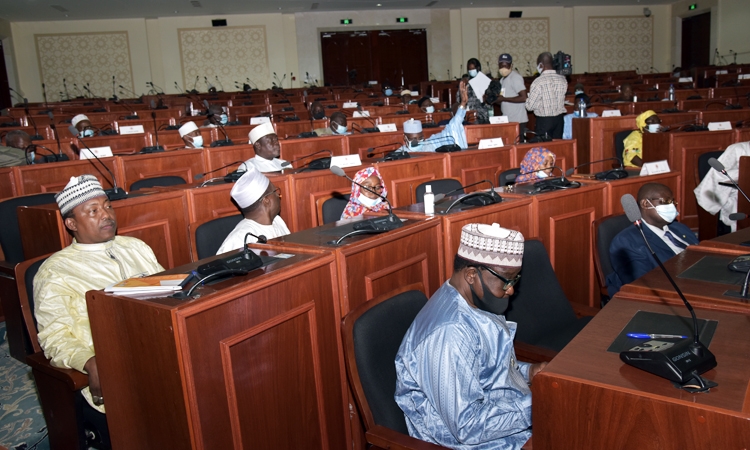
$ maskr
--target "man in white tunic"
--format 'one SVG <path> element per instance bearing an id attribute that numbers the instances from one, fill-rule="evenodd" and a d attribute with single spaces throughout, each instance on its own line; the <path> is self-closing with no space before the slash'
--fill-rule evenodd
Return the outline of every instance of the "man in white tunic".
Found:
<path id="1" fill-rule="evenodd" d="M 694 190 L 698 204 L 707 211 L 712 214 L 720 213 L 720 220 L 726 225 L 730 227 L 732 232 L 736 231 L 736 221 L 729 219 L 729 215 L 737 212 L 738 192 L 733 186 L 720 185 L 721 182 L 728 182 L 726 176 L 712 168 Z M 729 146 L 717 160 L 723 164 L 728 175 L 735 180 L 739 180 L 739 162 L 741 156 L 750 156 L 750 142 L 740 142 Z"/>
<path id="2" fill-rule="evenodd" d="M 249 143 L 253 146 L 256 156 L 247 160 L 241 164 L 239 170 L 241 171 L 251 165 L 262 173 L 282 171 L 285 160 L 279 158 L 280 154 L 280 146 L 277 135 L 271 123 L 267 122 L 252 129 L 249 134 Z"/>

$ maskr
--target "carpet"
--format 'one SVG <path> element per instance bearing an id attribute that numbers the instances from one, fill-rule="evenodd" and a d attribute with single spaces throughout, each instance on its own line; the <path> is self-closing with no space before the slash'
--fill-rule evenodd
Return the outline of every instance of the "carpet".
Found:
<path id="1" fill-rule="evenodd" d="M 2 340 L 0 344 L 0 445 L 12 450 L 50 450 L 46 425 L 31 372 L 31 368 L 11 357 L 6 337 L 6 328 L 4 322 L 0 322 L 0 336 Z"/>

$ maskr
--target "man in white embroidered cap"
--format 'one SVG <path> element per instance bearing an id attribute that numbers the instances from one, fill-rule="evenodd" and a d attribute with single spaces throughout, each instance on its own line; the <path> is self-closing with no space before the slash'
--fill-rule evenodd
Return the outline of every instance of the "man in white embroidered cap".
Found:
<path id="1" fill-rule="evenodd" d="M 277 135 L 271 122 L 267 122 L 253 128 L 249 134 L 250 144 L 253 146 L 256 156 L 249 159 L 240 165 L 240 172 L 244 166 L 253 165 L 262 173 L 273 172 L 277 172 L 283 170 L 283 165 L 287 161 L 279 159 L 280 153 L 280 146 Z"/>
<path id="2" fill-rule="evenodd" d="M 547 363 L 532 365 L 516 361 L 513 344 L 517 324 L 505 320 L 503 315 L 514 292 L 514 286 L 520 278 L 524 245 L 524 239 L 520 232 L 504 229 L 498 225 L 468 224 L 462 230 L 459 249 L 454 261 L 454 271 L 450 279 L 439 288 L 420 312 L 405 335 L 395 361 L 397 376 L 395 399 L 404 412 L 410 435 L 419 439 L 454 449 L 519 449 L 531 438 L 531 380 Z"/>
<path id="3" fill-rule="evenodd" d="M 204 144 L 202 135 L 197 125 L 192 121 L 188 121 L 181 126 L 178 131 L 180 136 L 185 144 L 185 148 L 202 148 Z"/>
<path id="4" fill-rule="evenodd" d="M 94 129 L 89 119 L 86 115 L 82 114 L 78 114 L 71 119 L 71 125 L 77 129 L 81 138 L 86 137 L 91 137 L 95 135 Z"/>
<path id="5" fill-rule="evenodd" d="M 422 124 L 420 120 L 410 119 L 403 124 L 404 136 L 404 145 L 398 150 L 412 152 L 434 152 L 438 148 L 447 145 L 458 145 L 462 150 L 468 147 L 465 130 L 463 124 L 466 112 L 466 107 L 468 95 L 466 92 L 467 88 L 465 83 L 461 81 L 459 89 L 463 92 L 460 105 L 454 116 L 440 133 L 434 134 L 429 139 L 424 139 Z"/>
<path id="6" fill-rule="evenodd" d="M 84 416 L 102 432 L 102 439 L 107 439 L 104 403 L 99 380 L 85 296 L 88 290 L 99 290 L 117 282 L 139 275 L 148 275 L 163 271 L 150 247 L 139 239 L 116 235 L 117 225 L 115 213 L 99 181 L 92 175 L 82 175 L 71 179 L 64 189 L 55 196 L 66 227 L 75 236 L 72 244 L 49 257 L 41 266 L 34 279 L 35 316 L 38 323 L 38 339 L 46 357 L 50 359 L 52 366 L 77 370 L 89 375 L 89 386 L 79 392 L 86 401 Z"/>
<path id="7" fill-rule="evenodd" d="M 236 182 L 231 191 L 231 196 L 240 208 L 244 217 L 226 238 L 217 253 L 218 254 L 245 247 L 245 237 L 248 232 L 258 237 L 263 236 L 267 239 L 288 235 L 290 232 L 280 215 L 281 207 L 281 198 L 280 191 L 266 176 L 261 173 L 252 165 L 248 165 L 248 169 L 242 177 Z M 256 237 L 248 236 L 247 243 L 257 242 Z"/>

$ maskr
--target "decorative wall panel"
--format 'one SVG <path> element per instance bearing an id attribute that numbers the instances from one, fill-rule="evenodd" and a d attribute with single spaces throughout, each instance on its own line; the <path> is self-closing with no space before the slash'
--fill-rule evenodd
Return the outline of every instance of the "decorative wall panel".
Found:
<path id="1" fill-rule="evenodd" d="M 549 18 L 540 18 L 518 19 L 478 19 L 477 23 L 479 50 L 477 54 L 485 73 L 490 68 L 493 75 L 497 76 L 497 61 L 500 54 L 509 53 L 513 57 L 514 65 L 525 76 L 529 66 L 531 71 L 535 71 L 537 56 L 543 52 L 550 51 Z M 485 67 L 489 61 L 490 67 Z"/>
<path id="2" fill-rule="evenodd" d="M 596 72 L 634 70 L 647 71 L 653 64 L 653 19 L 640 16 L 627 16 L 611 17 L 589 17 L 589 72 Z"/>
<path id="3" fill-rule="evenodd" d="M 128 34 L 127 30 L 114 32 L 92 33 L 35 34 L 37 55 L 42 83 L 45 84 L 48 101 L 58 101 L 81 96 L 90 96 L 83 86 L 87 86 L 95 96 L 112 97 L 112 76 L 115 76 L 116 83 L 134 91 Z"/>
<path id="4" fill-rule="evenodd" d="M 234 27 L 188 29 L 178 29 L 184 88 L 188 90 L 195 88 L 204 93 L 208 88 L 207 83 L 216 86 L 217 90 L 235 91 L 234 80 L 243 83 L 248 78 L 261 89 L 271 86 L 271 81 L 267 50 L 266 31 L 265 26 L 242 26 Z"/>

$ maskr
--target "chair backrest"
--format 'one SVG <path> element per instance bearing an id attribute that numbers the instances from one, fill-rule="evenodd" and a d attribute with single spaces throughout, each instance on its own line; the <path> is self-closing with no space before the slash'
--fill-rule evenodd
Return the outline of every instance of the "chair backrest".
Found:
<path id="1" fill-rule="evenodd" d="M 345 350 L 345 360 L 350 383 L 367 429 L 379 425 L 409 435 L 403 412 L 395 401 L 394 396 L 396 384 L 395 358 L 404 336 L 416 316 L 428 300 L 424 293 L 422 283 L 416 283 L 368 301 L 347 314 L 342 323 L 342 334 Z"/>
<path id="2" fill-rule="evenodd" d="M 606 295 L 606 277 L 613 272 L 609 254 L 609 248 L 611 243 L 615 236 L 632 224 L 624 214 L 606 216 L 596 220 L 592 224 L 592 238 L 595 251 L 594 256 L 595 269 L 599 284 L 602 289 L 602 295 Z M 602 300 L 606 303 L 608 296 Z"/>
<path id="3" fill-rule="evenodd" d="M 718 151 L 714 151 L 701 154 L 698 158 L 697 171 L 696 175 L 697 179 L 699 184 L 711 169 L 711 167 L 707 161 L 711 158 L 719 158 L 723 153 L 723 149 Z"/>
<path id="4" fill-rule="evenodd" d="M 521 170 L 519 166 L 519 168 L 514 168 L 506 170 L 499 174 L 498 186 L 502 187 L 511 184 L 515 184 L 516 177 L 517 177 L 521 174 Z"/>
<path id="5" fill-rule="evenodd" d="M 424 200 L 424 195 L 426 191 L 426 186 L 431 185 L 431 190 L 435 195 L 440 193 L 445 194 L 455 190 L 454 195 L 463 194 L 464 192 L 461 182 L 452 178 L 446 178 L 444 179 L 437 179 L 424 182 L 417 186 L 415 190 L 416 200 L 417 203 L 422 203 Z"/>
<path id="6" fill-rule="evenodd" d="M 26 259 L 24 255 L 21 240 L 21 232 L 19 228 L 18 221 L 17 208 L 21 206 L 32 206 L 53 203 L 55 203 L 54 193 L 41 193 L 32 195 L 10 198 L 0 202 L 0 244 L 6 261 L 12 264 L 20 263 Z"/>
<path id="7" fill-rule="evenodd" d="M 34 313 L 34 298 L 33 281 L 41 265 L 51 255 L 46 255 L 19 263 L 16 269 L 16 280 L 22 317 L 26 331 L 33 349 L 33 353 L 41 351 L 37 336 L 37 322 Z"/>
<path id="8" fill-rule="evenodd" d="M 623 163 L 624 141 L 626 137 L 635 130 L 623 130 L 615 134 L 614 140 L 615 156 L 622 165 Z"/>
<path id="9" fill-rule="evenodd" d="M 343 196 L 335 196 L 328 199 L 323 203 L 322 208 L 323 223 L 326 224 L 340 220 L 343 212 L 350 198 L 350 193 Z"/>
<path id="10" fill-rule="evenodd" d="M 191 252 L 194 259 L 198 260 L 215 255 L 228 235 L 244 217 L 240 214 L 227 216 L 196 223 L 190 224 L 191 240 Z"/>
<path id="11" fill-rule="evenodd" d="M 178 176 L 158 176 L 160 177 L 146 178 L 142 179 L 135 182 L 131 185 L 129 190 L 131 191 L 158 186 L 170 186 L 177 185 L 186 184 L 186 182 L 182 177 Z"/>
<path id="12" fill-rule="evenodd" d="M 505 312 L 507 319 L 518 323 L 516 339 L 528 344 L 536 345 L 542 339 L 559 333 L 564 328 L 576 321 L 576 315 L 562 289 L 552 267 L 546 249 L 540 240 L 525 240 L 520 282 L 515 286 L 515 295 L 511 297 L 509 309 Z M 567 342 L 552 350 L 559 351 Z"/>

